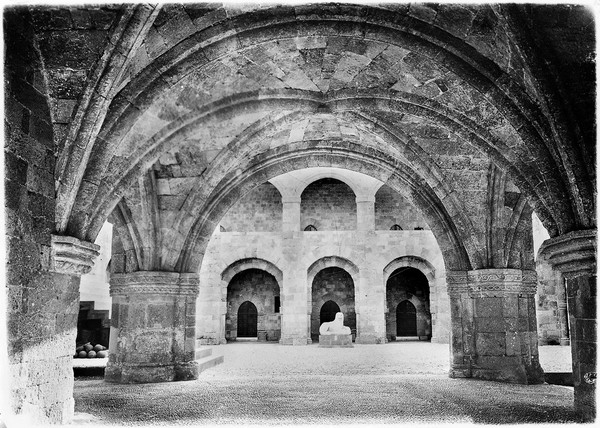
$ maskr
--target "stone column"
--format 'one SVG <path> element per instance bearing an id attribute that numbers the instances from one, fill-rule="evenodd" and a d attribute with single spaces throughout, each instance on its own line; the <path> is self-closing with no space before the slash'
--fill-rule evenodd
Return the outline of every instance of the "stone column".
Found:
<path id="1" fill-rule="evenodd" d="M 375 214 L 374 207 L 375 199 L 374 195 L 369 196 L 356 196 L 357 214 L 357 231 L 370 231 L 375 229 Z"/>
<path id="2" fill-rule="evenodd" d="M 569 324 L 567 308 L 567 301 L 564 284 L 560 284 L 561 290 L 557 292 L 557 307 L 560 326 L 560 346 L 570 346 L 570 341 Z"/>
<path id="3" fill-rule="evenodd" d="M 596 311 L 596 289 L 597 285 L 596 264 L 597 230 L 574 231 L 558 237 L 546 240 L 540 249 L 540 254 L 544 256 L 554 268 L 560 271 L 566 280 L 573 369 L 575 408 L 585 421 L 594 421 L 596 412 L 595 401 L 596 367 L 597 360 Z"/>
<path id="4" fill-rule="evenodd" d="M 72 237 L 50 235 L 49 245 L 22 247 L 7 245 L 9 251 L 7 269 L 7 320 L 8 334 L 7 341 L 9 357 L 8 379 L 2 379 L 10 389 L 10 407 L 22 419 L 19 424 L 30 426 L 52 423 L 65 424 L 70 422 L 74 413 L 72 361 L 76 343 L 80 277 L 91 270 L 94 260 L 99 254 L 99 246 Z M 0 416 L 9 419 L 9 414 Z"/>
<path id="5" fill-rule="evenodd" d="M 283 197 L 282 200 L 283 207 L 282 210 L 282 231 L 299 231 L 301 222 L 301 200 L 299 196 L 295 197 Z"/>
<path id="6" fill-rule="evenodd" d="M 160 382 L 197 379 L 198 369 L 195 360 L 195 308 L 199 285 L 198 274 L 154 271 L 140 271 L 130 273 L 110 275 L 110 292 L 113 299 L 112 311 L 109 360 L 105 373 L 105 380 L 110 382 L 127 383 Z"/>
<path id="7" fill-rule="evenodd" d="M 451 343 L 452 355 L 450 377 L 471 377 L 489 380 L 528 384 L 540 383 L 544 381 L 543 372 L 539 364 L 537 341 L 537 330 L 534 298 L 537 286 L 535 271 L 508 269 L 485 269 L 465 272 L 447 271 L 447 282 L 451 305 L 451 318 L 452 322 Z"/>

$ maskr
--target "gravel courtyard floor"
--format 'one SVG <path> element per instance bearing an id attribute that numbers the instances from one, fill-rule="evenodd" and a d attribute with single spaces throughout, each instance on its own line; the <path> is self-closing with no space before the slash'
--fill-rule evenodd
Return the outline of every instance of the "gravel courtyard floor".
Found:
<path id="1" fill-rule="evenodd" d="M 238 343 L 213 347 L 213 354 L 225 355 L 225 363 L 202 373 L 197 381 L 156 384 L 128 385 L 109 384 L 99 379 L 75 380 L 76 425 L 122 426 L 127 425 L 205 425 L 228 424 L 238 425 L 329 424 L 341 425 L 356 424 L 467 423 L 507 424 L 528 423 L 578 422 L 573 407 L 573 388 L 552 385 L 514 385 L 465 379 L 448 379 L 448 345 L 419 342 L 397 342 L 384 345 L 358 345 L 347 349 L 320 348 L 316 345 L 301 347 L 292 347 L 260 343 Z M 568 347 L 540 347 L 541 366 L 548 371 L 570 371 Z"/>

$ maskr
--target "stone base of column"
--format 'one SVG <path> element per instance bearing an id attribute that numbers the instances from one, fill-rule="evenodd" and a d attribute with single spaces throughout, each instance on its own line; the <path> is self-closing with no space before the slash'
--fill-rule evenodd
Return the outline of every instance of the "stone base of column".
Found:
<path id="1" fill-rule="evenodd" d="M 112 310 L 110 347 L 111 351 L 105 373 L 105 380 L 114 383 L 140 383 L 177 381 L 198 379 L 198 367 L 195 361 L 196 334 L 195 329 L 195 302 L 198 291 L 198 275 L 169 272 L 156 272 L 146 271 L 127 274 L 112 274 L 111 279 L 111 294 L 113 298 Z"/>
<path id="2" fill-rule="evenodd" d="M 306 345 L 312 343 L 312 340 L 302 336 L 285 336 L 283 334 L 279 341 L 280 345 L 286 345 L 297 346 Z"/>
<path id="3" fill-rule="evenodd" d="M 452 365 L 449 371 L 449 377 L 452 378 L 471 378 L 472 376 L 471 366 L 469 365 L 463 365 L 456 364 Z"/>
<path id="4" fill-rule="evenodd" d="M 544 382 L 544 374 L 539 362 L 538 353 L 534 294 L 537 286 L 535 271 L 524 271 L 513 269 L 488 269 L 464 272 L 448 272 L 447 276 L 449 293 L 451 297 L 452 323 L 452 363 L 450 373 L 450 377 L 471 377 L 487 380 L 525 384 L 538 384 Z"/>
<path id="5" fill-rule="evenodd" d="M 545 380 L 543 371 L 537 360 L 531 362 L 527 362 L 520 356 L 487 356 L 485 357 L 479 357 L 477 363 L 472 368 L 472 377 L 480 379 L 522 384 L 543 384 Z"/>
<path id="6" fill-rule="evenodd" d="M 360 335 L 355 338 L 355 343 L 360 344 L 382 344 L 386 342 L 386 341 L 385 337 L 382 337 L 374 335 Z"/>
<path id="7" fill-rule="evenodd" d="M 197 362 L 193 361 L 188 363 L 176 364 L 134 364 L 136 365 L 115 363 L 107 365 L 105 371 L 104 380 L 113 383 L 152 383 L 178 381 L 193 380 L 197 379 L 199 374 Z"/>

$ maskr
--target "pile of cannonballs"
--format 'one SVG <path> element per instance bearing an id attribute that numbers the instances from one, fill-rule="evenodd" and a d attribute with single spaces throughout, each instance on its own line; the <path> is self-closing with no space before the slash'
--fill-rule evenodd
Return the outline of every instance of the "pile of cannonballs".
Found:
<path id="1" fill-rule="evenodd" d="M 89 342 L 85 344 L 78 346 L 75 353 L 74 358 L 107 358 L 109 350 L 104 346 L 99 344 L 93 345 Z"/>

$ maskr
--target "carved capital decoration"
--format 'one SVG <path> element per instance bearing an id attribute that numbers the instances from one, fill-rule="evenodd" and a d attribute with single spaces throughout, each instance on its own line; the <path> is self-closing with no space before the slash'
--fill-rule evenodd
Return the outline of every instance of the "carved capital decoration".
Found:
<path id="1" fill-rule="evenodd" d="M 471 297 L 486 297 L 501 296 L 507 294 L 516 294 L 535 295 L 537 287 L 537 273 L 533 270 L 505 269 L 480 269 L 482 270 L 464 271 L 447 271 L 446 276 L 447 286 L 449 295 L 456 296 L 463 294 L 467 294 Z"/>
<path id="2" fill-rule="evenodd" d="M 116 296 L 120 295 L 125 296 L 137 294 L 150 294 L 186 296 L 184 295 L 195 296 L 199 293 L 199 275 L 195 273 L 185 273 L 152 271 L 139 271 L 130 273 L 112 274 L 110 280 L 110 296 Z"/>
<path id="3" fill-rule="evenodd" d="M 594 274 L 596 273 L 597 230 L 593 229 L 591 230 L 585 230 L 575 231 L 544 241 L 539 251 L 539 255 L 545 259 L 556 269 L 562 273 L 565 278 L 570 279 L 580 276 Z"/>
<path id="4" fill-rule="evenodd" d="M 92 268 L 95 260 L 99 255 L 100 246 L 89 242 L 83 241 L 73 237 L 67 236 L 51 235 L 51 249 L 50 270 L 54 272 L 80 276 L 89 272 Z"/>

